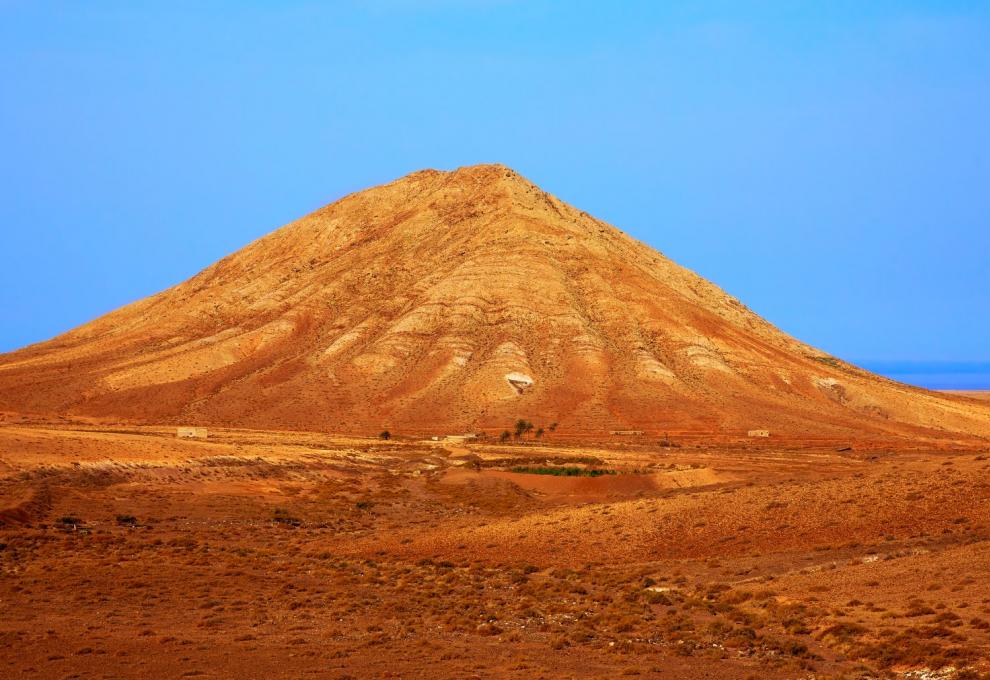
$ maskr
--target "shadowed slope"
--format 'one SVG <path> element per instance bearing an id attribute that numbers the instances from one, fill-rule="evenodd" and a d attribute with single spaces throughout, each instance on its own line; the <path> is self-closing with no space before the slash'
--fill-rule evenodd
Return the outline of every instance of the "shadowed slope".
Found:
<path id="1" fill-rule="evenodd" d="M 380 427 L 423 432 L 503 427 L 518 417 L 559 422 L 565 431 L 590 434 L 625 429 L 740 433 L 757 426 L 796 436 L 990 434 L 990 409 L 973 401 L 943 397 L 888 381 L 833 359 L 775 329 L 718 288 L 619 231 L 558 200 L 504 166 L 483 165 L 446 172 L 427 170 L 347 197 L 258 240 L 178 286 L 114 312 L 52 340 L 0 357 L 0 409 L 243 426 L 368 432 Z"/>

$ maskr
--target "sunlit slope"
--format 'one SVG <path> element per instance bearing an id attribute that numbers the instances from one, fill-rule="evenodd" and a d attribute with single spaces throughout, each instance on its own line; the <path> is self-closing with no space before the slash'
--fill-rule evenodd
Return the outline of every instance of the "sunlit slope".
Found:
<path id="1" fill-rule="evenodd" d="M 838 361 L 780 332 L 720 289 L 607 224 L 554 198 L 505 166 L 483 165 L 446 172 L 427 170 L 352 195 L 292 223 L 234 253 L 180 285 L 116 311 L 50 341 L 0 356 L 0 410 L 109 417 L 129 420 L 364 432 L 383 428 L 421 432 L 500 428 L 520 417 L 559 424 L 561 432 L 599 434 L 618 429 L 738 434 L 757 427 L 796 437 L 989 435 L 990 406 L 899 385 Z"/>

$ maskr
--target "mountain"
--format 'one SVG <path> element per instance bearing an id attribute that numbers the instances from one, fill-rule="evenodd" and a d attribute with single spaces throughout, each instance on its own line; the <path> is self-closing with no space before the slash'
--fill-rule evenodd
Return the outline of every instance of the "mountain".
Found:
<path id="1" fill-rule="evenodd" d="M 600 435 L 619 429 L 739 437 L 756 428 L 781 436 L 811 439 L 990 436 L 990 406 L 961 397 L 949 397 L 894 383 L 833 358 L 782 333 L 722 290 L 611 226 L 560 201 L 503 165 L 479 165 L 448 172 L 425 170 L 346 197 L 261 238 L 177 286 L 113 312 L 51 340 L 0 356 L 0 410 L 169 423 L 359 432 L 451 433 L 482 429 L 500 431 L 522 417 L 539 424 L 559 423 L 559 434 Z"/>

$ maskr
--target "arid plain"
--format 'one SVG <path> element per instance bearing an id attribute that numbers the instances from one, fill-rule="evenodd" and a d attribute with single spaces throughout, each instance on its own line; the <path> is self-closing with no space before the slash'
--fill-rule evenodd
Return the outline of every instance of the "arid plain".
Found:
<path id="1" fill-rule="evenodd" d="M 186 282 L 50 340 L 0 357 L 0 676 L 58 678 L 207 677 L 281 678 L 452 677 L 870 678 L 971 679 L 990 675 L 990 405 L 984 395 L 934 393 L 878 377 L 787 336 L 718 288 L 592 216 L 559 201 L 502 165 L 421 172 L 342 199 L 232 254 Z"/>
<path id="2" fill-rule="evenodd" d="M 990 652 L 990 459 L 982 449 L 949 444 L 940 449 L 860 445 L 829 447 L 769 441 L 703 445 L 625 437 L 583 446 L 525 435 L 508 443 L 355 438 L 245 430 L 211 430 L 207 440 L 176 440 L 174 428 L 96 426 L 82 422 L 44 423 L 13 419 L 0 428 L 1 517 L 0 651 L 5 677 L 610 677 L 731 678 L 924 677 L 980 677 Z M 534 474 L 541 467 L 609 471 L 596 477 Z M 904 674 L 922 669 L 947 669 L 929 676 Z M 972 667 L 969 675 L 947 671 Z"/>

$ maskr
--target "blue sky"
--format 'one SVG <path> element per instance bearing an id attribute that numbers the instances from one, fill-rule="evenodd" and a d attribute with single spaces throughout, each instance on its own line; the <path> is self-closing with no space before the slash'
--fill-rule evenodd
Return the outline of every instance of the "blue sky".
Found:
<path id="1" fill-rule="evenodd" d="M 941 362 L 990 368 L 990 3 L 953 1 L 591 2 L 404 0 L 357 2 L 57 2 L 0 0 L 0 352 L 48 338 L 112 309 L 177 283 L 264 233 L 349 192 L 417 170 L 496 161 L 510 165 L 551 192 L 630 233 L 722 286 L 789 333 L 840 357 L 862 362 Z"/>

